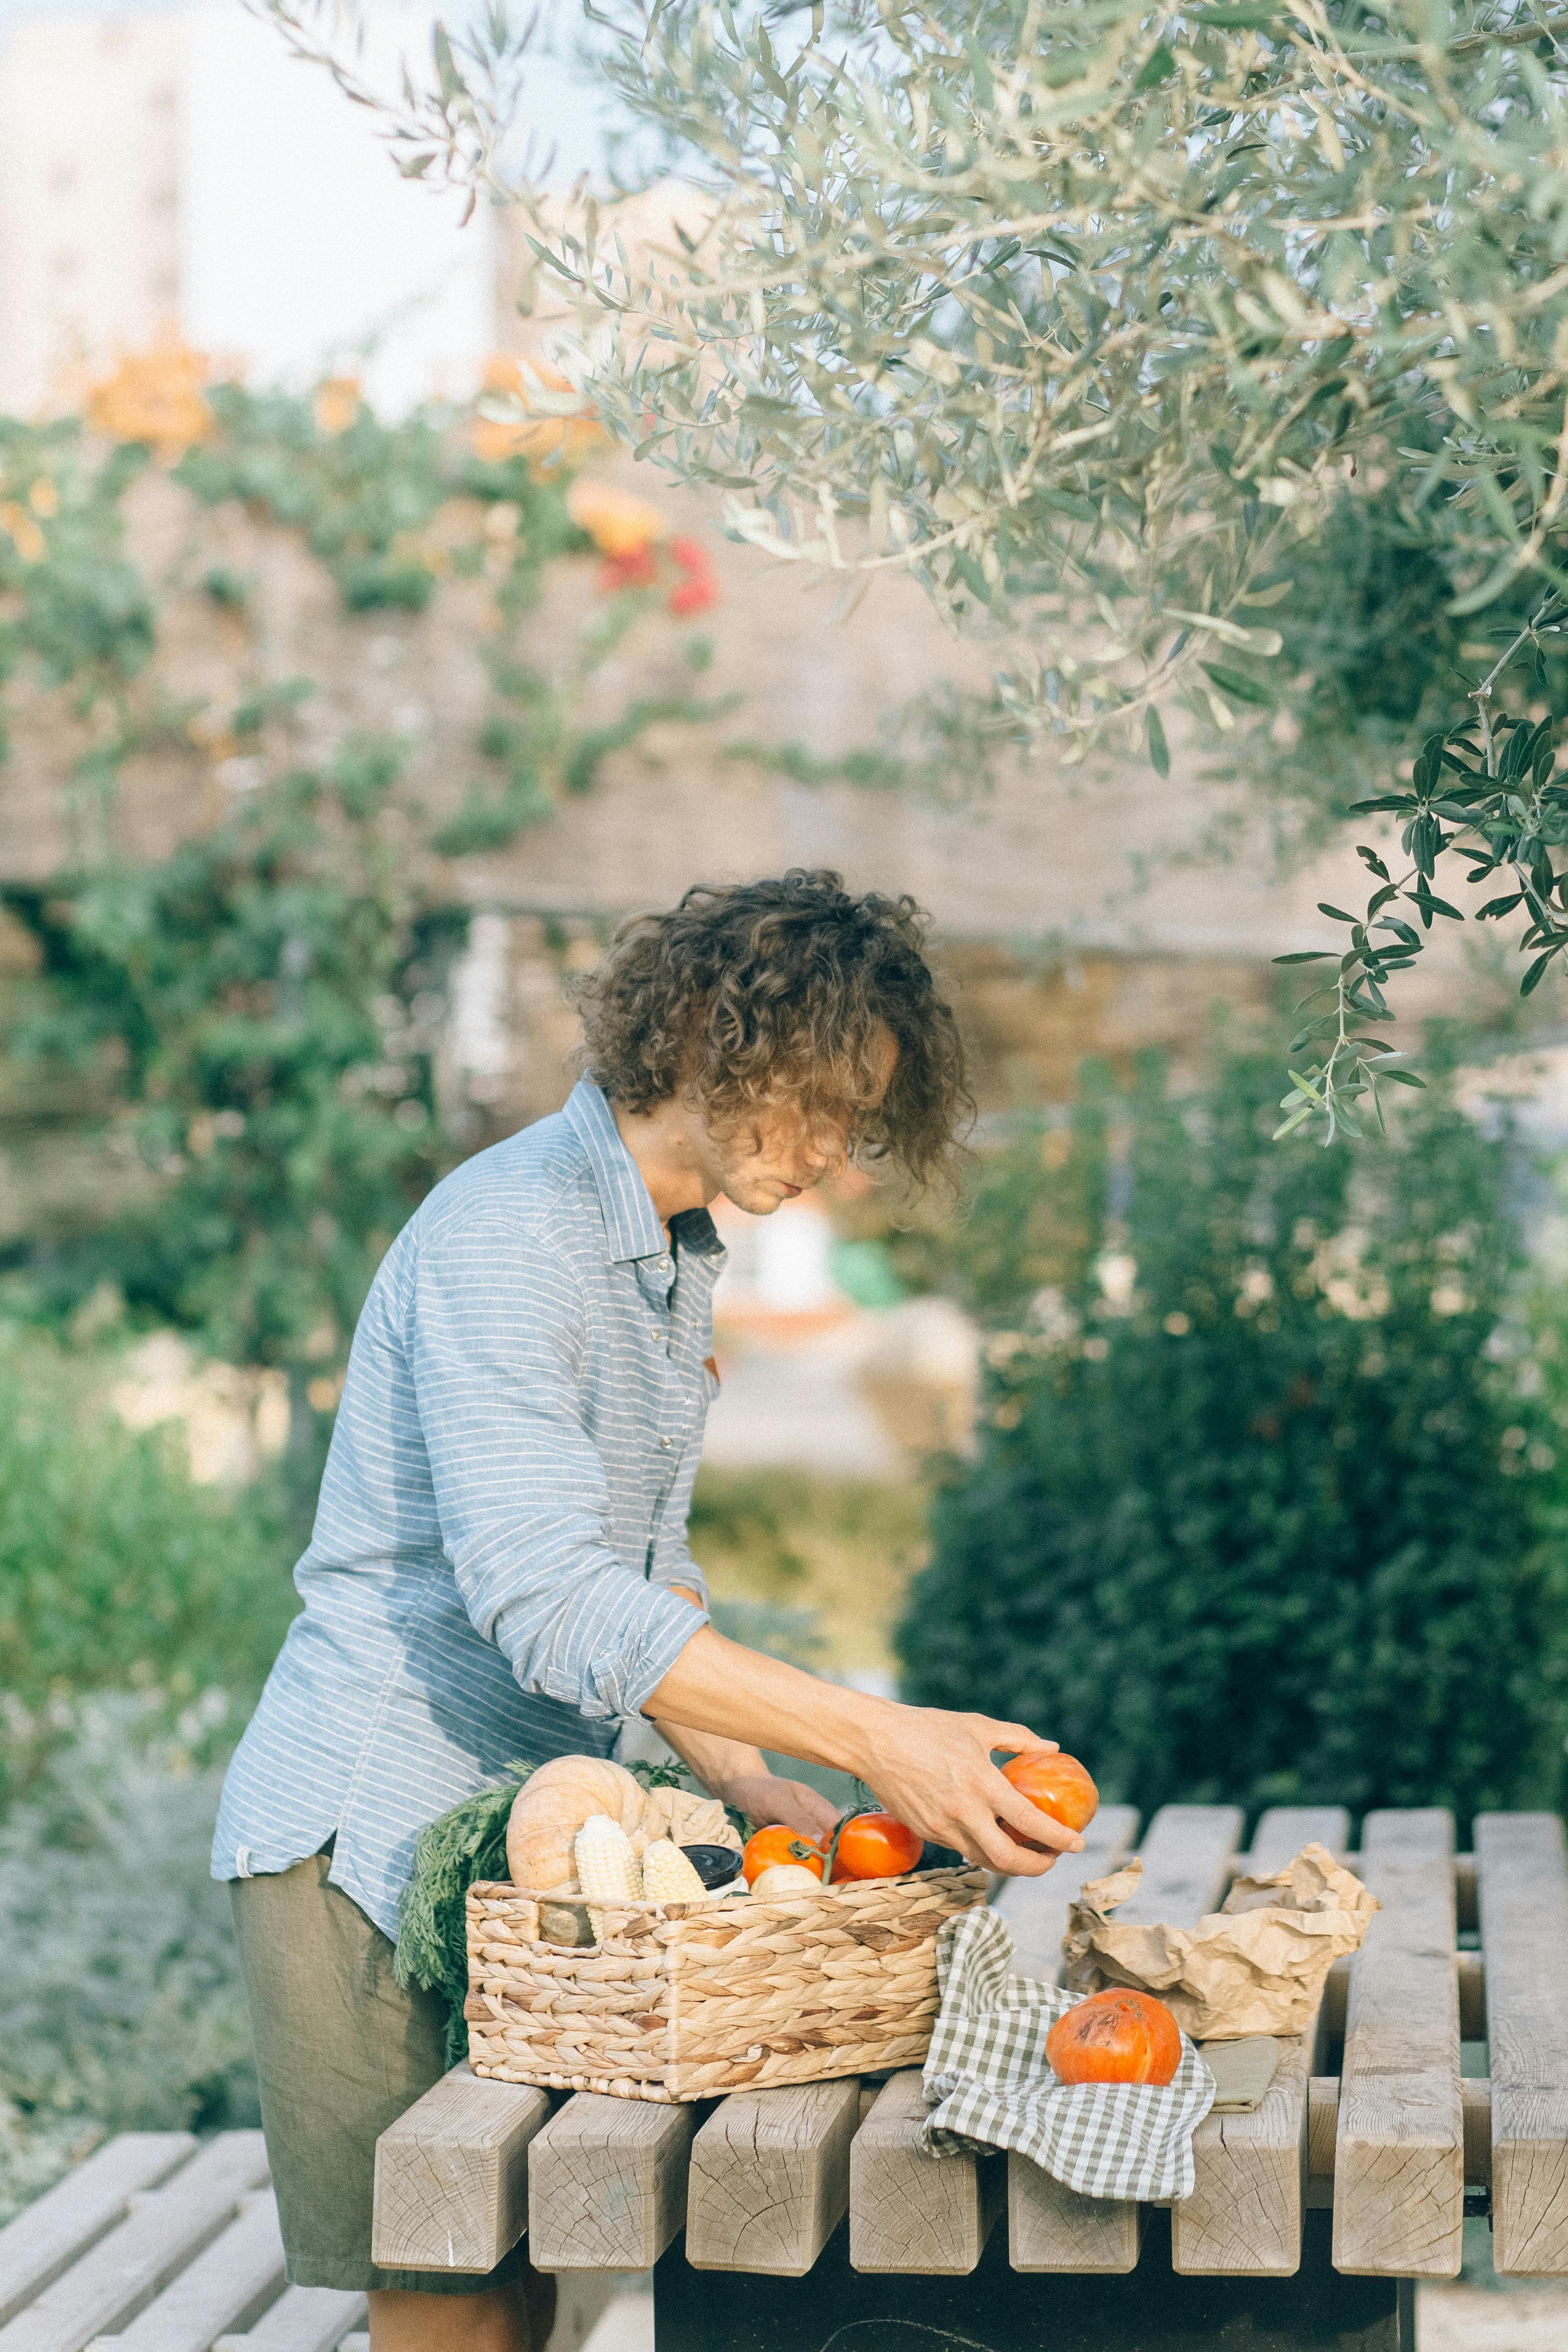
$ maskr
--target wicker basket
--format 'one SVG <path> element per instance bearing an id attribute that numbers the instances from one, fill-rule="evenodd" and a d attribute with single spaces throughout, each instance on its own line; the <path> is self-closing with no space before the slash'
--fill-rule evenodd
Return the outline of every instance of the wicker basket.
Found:
<path id="1" fill-rule="evenodd" d="M 772 1899 L 730 1898 L 712 1903 L 596 1904 L 604 1928 L 602 1943 L 584 1948 L 539 1941 L 538 1897 L 507 1884 L 476 1883 L 467 1895 L 470 2063 L 478 2076 L 668 2103 L 915 2064 L 925 2058 L 938 2002 L 934 1943 L 944 1920 L 985 1901 L 987 1876 L 977 1869 L 948 1868 Z"/>

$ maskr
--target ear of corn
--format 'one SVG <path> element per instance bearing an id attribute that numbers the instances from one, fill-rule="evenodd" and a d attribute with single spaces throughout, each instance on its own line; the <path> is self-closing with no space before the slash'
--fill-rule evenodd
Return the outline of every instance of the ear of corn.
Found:
<path id="1" fill-rule="evenodd" d="M 635 1902 L 643 1897 L 641 1874 L 633 1849 L 623 1829 L 607 1814 L 591 1816 L 575 1836 L 574 1855 L 580 1895 L 609 1901 Z M 596 1943 L 603 1941 L 603 1915 L 591 1907 L 589 1916 Z"/>
<path id="2" fill-rule="evenodd" d="M 705 1900 L 707 1891 L 689 1858 L 672 1842 L 663 1838 L 649 1844 L 643 1857 L 643 1893 L 648 1900 L 685 1902 Z"/>

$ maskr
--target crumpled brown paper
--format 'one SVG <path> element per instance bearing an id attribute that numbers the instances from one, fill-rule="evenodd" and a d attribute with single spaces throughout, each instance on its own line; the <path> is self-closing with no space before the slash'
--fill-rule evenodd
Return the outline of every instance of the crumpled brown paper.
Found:
<path id="1" fill-rule="evenodd" d="M 1118 1925 L 1111 1916 L 1139 1886 L 1143 1864 L 1135 1860 L 1107 1876 L 1087 1884 L 1072 1906 L 1064 1943 L 1064 1985 L 1086 1994 L 1117 1983 L 1156 1993 L 1194 2041 L 1302 2033 L 1311 2027 L 1333 1961 L 1359 1948 L 1379 1904 L 1361 1882 L 1317 1843 L 1307 1844 L 1285 1870 L 1265 1877 L 1239 1876 L 1220 1912 L 1206 1916 L 1190 1930 L 1162 1925 Z"/>

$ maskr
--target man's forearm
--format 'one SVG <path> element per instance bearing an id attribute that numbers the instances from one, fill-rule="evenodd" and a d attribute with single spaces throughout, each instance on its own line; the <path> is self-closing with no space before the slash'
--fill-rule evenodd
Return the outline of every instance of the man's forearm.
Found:
<path id="1" fill-rule="evenodd" d="M 709 1625 L 699 1628 L 642 1706 L 652 1719 L 726 1743 L 751 1744 L 848 1771 L 876 1791 L 881 1801 L 924 1837 L 998 1869 L 1030 1875 L 1050 1867 L 1059 1850 L 1082 1850 L 1082 1839 L 1031 1805 L 996 1768 L 994 1753 L 1054 1747 L 1028 1727 L 973 1714 L 910 1706 L 844 1689 L 724 1639 Z"/>
<path id="2" fill-rule="evenodd" d="M 659 1722 L 659 1730 L 705 1789 L 714 1795 L 727 1799 L 728 1790 L 739 1780 L 766 1775 L 769 1769 L 758 1747 L 710 1733 L 698 1731 L 667 1717 Z"/>
<path id="3" fill-rule="evenodd" d="M 644 1703 L 642 1712 L 655 1721 L 758 1748 L 764 1747 L 805 1760 L 836 1767 L 865 1779 L 876 1748 L 876 1724 L 895 1710 L 891 1703 L 850 1691 L 730 1641 L 707 1625 L 698 1631 Z"/>

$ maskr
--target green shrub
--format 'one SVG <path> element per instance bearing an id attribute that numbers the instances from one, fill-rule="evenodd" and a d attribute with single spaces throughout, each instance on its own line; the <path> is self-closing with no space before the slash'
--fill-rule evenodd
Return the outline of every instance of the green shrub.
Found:
<path id="1" fill-rule="evenodd" d="M 1392 1138 L 1333 1151 L 1270 1146 L 1260 1065 L 1233 1059 L 1204 1097 L 1178 1104 L 1151 1073 L 1126 1106 L 1090 1093 L 1073 1134 L 1028 1138 L 992 1163 L 972 1234 L 994 1312 L 999 1244 L 1014 1232 L 1032 1265 L 1049 1265 L 1051 1202 L 1061 1199 L 1062 1279 L 1012 1302 L 1011 1328 L 994 1330 L 978 1454 L 937 1496 L 932 1565 L 915 1579 L 898 1639 L 909 1696 L 1024 1719 L 1089 1762 L 1106 1794 L 1149 1808 L 1169 1800 L 1478 1806 L 1557 1802 L 1564 1723 L 1563 1544 L 1542 1531 L 1563 1485 L 1540 1364 L 1512 1311 L 1520 1271 L 1507 1140 L 1483 1136 L 1438 1088 L 1417 1098 Z M 1131 1179 L 1124 1220 L 1110 1218 L 1107 1200 Z"/>
<path id="2" fill-rule="evenodd" d="M 259 1689 L 297 1605 L 290 1575 L 295 1551 L 281 1508 L 263 1491 L 234 1496 L 192 1484 L 166 1432 L 134 1433 L 81 1399 L 101 1376 L 101 1366 L 57 1350 L 33 1336 L 6 1339 L 0 1330 L 0 1690 L 27 1709 L 57 1694 L 135 1685 L 162 1686 L 181 1698 L 214 1685 L 247 1700 Z M 5 1794 L 5 1754 L 16 1742 L 0 1742 L 0 1797 Z"/>
<path id="3" fill-rule="evenodd" d="M 208 1852 L 219 1777 L 205 1751 L 234 1727 L 221 1698 L 191 1710 L 172 1739 L 154 1736 L 165 1715 L 160 1695 L 100 1696 L 71 1709 L 54 1703 L 56 1743 L 29 1794 L 0 1823 L 0 2223 L 98 2140 L 118 2130 L 234 2126 L 258 2120 L 250 2036 L 225 1888 L 209 1878 Z"/>

